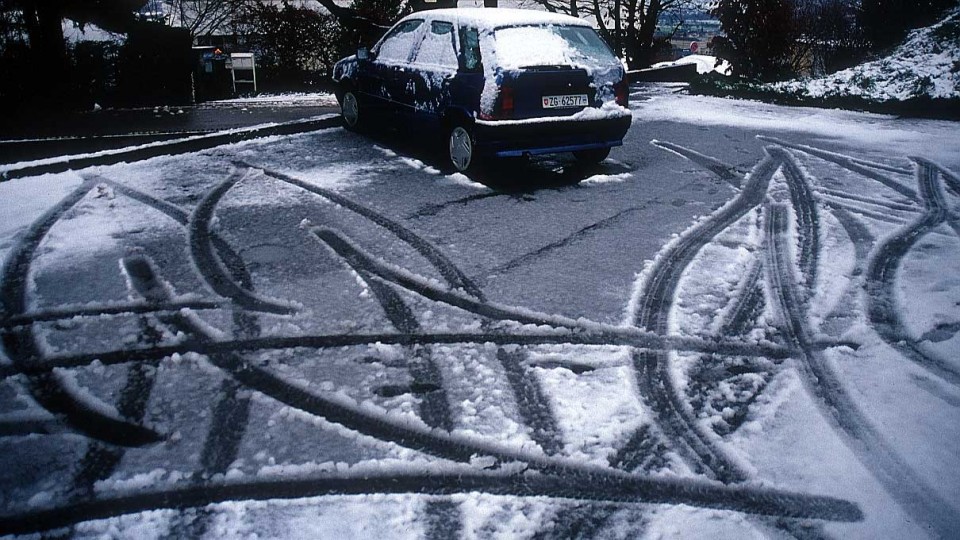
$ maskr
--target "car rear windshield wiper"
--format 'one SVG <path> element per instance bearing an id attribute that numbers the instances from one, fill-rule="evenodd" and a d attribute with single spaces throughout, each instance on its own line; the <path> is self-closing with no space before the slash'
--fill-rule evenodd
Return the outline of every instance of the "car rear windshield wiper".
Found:
<path id="1" fill-rule="evenodd" d="M 554 64 L 552 65 L 535 65 L 521 66 L 520 69 L 534 71 L 543 71 L 566 70 L 570 70 L 575 69 L 569 65 Z"/>

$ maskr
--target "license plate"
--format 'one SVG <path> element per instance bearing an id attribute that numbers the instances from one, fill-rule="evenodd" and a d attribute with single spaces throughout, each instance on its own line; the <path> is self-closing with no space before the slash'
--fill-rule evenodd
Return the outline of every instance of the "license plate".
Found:
<path id="1" fill-rule="evenodd" d="M 565 95 L 543 96 L 542 101 L 543 108 L 564 108 L 585 107 L 589 105 L 588 102 L 587 95 L 583 94 L 578 95 Z"/>

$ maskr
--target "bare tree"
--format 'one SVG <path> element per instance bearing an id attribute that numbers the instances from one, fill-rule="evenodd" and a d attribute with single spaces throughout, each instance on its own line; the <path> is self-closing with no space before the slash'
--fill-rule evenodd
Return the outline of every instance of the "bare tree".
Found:
<path id="1" fill-rule="evenodd" d="M 798 4 L 795 16 L 796 37 L 792 62 L 793 73 L 805 73 L 816 76 L 846 68 L 860 60 L 868 48 L 857 21 L 860 5 L 859 0 L 805 0 Z"/>
<path id="2" fill-rule="evenodd" d="M 635 69 L 649 66 L 653 62 L 657 44 L 668 39 L 683 24 L 683 10 L 689 11 L 703 7 L 707 3 L 702 0 L 584 0 L 584 4 L 579 4 L 577 0 L 526 0 L 527 4 L 539 5 L 549 11 L 589 19 L 596 22 L 600 33 L 615 50 L 620 55 L 626 58 L 629 68 Z M 662 15 L 669 12 L 676 12 L 674 28 L 658 38 L 658 25 Z"/>
<path id="3" fill-rule="evenodd" d="M 188 29 L 193 36 L 209 35 L 230 24 L 239 14 L 244 7 L 257 3 L 252 0 L 168 0 L 169 14 L 168 24 Z"/>
<path id="4" fill-rule="evenodd" d="M 723 57 L 731 61 L 736 75 L 765 80 L 773 80 L 794 74 L 794 66 L 797 37 L 796 12 L 797 0 L 720 0 L 714 12 L 727 36 L 727 50 L 723 52 Z"/>

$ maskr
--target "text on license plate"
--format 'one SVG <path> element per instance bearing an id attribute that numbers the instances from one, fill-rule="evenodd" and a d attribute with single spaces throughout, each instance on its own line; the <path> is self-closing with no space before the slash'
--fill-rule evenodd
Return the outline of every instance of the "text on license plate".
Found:
<path id="1" fill-rule="evenodd" d="M 578 95 L 565 95 L 543 96 L 542 101 L 543 108 L 561 108 L 584 107 L 588 106 L 587 95 L 583 94 Z"/>

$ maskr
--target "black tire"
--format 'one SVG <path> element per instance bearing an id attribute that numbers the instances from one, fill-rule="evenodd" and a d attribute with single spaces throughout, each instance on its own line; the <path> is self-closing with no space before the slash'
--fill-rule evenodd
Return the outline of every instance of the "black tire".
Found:
<path id="1" fill-rule="evenodd" d="M 475 140 L 472 132 L 467 125 L 458 124 L 453 126 L 448 133 L 446 144 L 446 156 L 448 161 L 453 167 L 456 172 L 464 173 L 473 172 L 479 168 L 479 160 L 475 150 Z"/>
<path id="2" fill-rule="evenodd" d="M 585 164 L 597 164 L 603 161 L 609 156 L 611 149 L 609 148 L 603 148 L 577 151 L 573 152 L 578 162 Z"/>
<path id="3" fill-rule="evenodd" d="M 348 90 L 343 93 L 341 100 L 341 113 L 343 118 L 344 126 L 347 130 L 360 132 L 365 122 L 358 98 L 353 90 Z"/>

